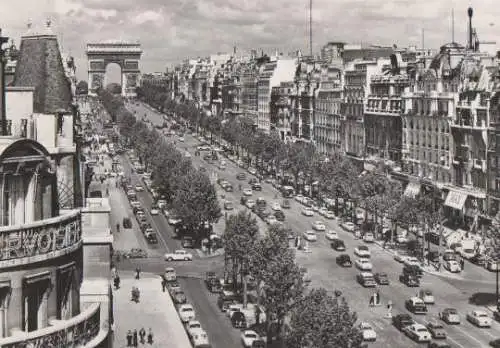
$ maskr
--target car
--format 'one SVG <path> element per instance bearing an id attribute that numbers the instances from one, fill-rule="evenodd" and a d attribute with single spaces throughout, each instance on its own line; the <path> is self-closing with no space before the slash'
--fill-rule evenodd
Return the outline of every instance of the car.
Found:
<path id="1" fill-rule="evenodd" d="M 257 170 L 255 168 L 251 167 L 249 167 L 248 170 L 249 173 L 253 175 L 256 175 L 257 174 Z"/>
<path id="2" fill-rule="evenodd" d="M 211 149 L 209 145 L 207 144 L 203 144 L 197 147 L 198 152 L 199 151 L 209 151 Z"/>
<path id="3" fill-rule="evenodd" d="M 281 206 L 279 202 L 274 202 L 271 207 L 272 210 L 275 211 L 281 211 Z"/>
<path id="4" fill-rule="evenodd" d="M 169 293 L 171 294 L 175 293 L 175 291 L 181 290 L 180 284 L 176 280 L 174 281 L 167 282 L 166 286 L 168 290 Z"/>
<path id="5" fill-rule="evenodd" d="M 225 313 L 228 318 L 231 318 L 233 314 L 242 310 L 242 304 L 238 303 L 232 303 L 234 304 L 230 304 L 226 310 Z"/>
<path id="6" fill-rule="evenodd" d="M 209 342 L 208 335 L 205 330 L 201 330 L 193 333 L 193 336 L 191 337 L 192 347 L 195 348 L 211 348 L 211 346 Z"/>
<path id="7" fill-rule="evenodd" d="M 233 313 L 230 320 L 231 320 L 231 323 L 234 328 L 242 329 L 246 329 L 247 327 L 247 323 L 246 318 L 243 312 L 239 311 L 237 311 Z"/>
<path id="8" fill-rule="evenodd" d="M 346 249 L 345 242 L 339 239 L 334 239 L 330 244 L 331 248 L 337 251 L 345 251 Z"/>
<path id="9" fill-rule="evenodd" d="M 299 194 L 294 197 L 294 198 L 297 202 L 302 203 L 304 201 L 305 197 L 303 195 Z"/>
<path id="10" fill-rule="evenodd" d="M 325 234 L 325 238 L 332 241 L 334 240 L 338 240 L 338 233 L 336 231 L 332 230 L 327 230 Z"/>
<path id="11" fill-rule="evenodd" d="M 312 223 L 312 228 L 317 231 L 325 231 L 326 229 L 326 228 L 325 224 L 321 221 L 316 221 Z"/>
<path id="12" fill-rule="evenodd" d="M 150 210 L 150 214 L 154 216 L 159 215 L 159 210 L 157 206 L 152 206 Z"/>
<path id="13" fill-rule="evenodd" d="M 334 220 L 336 217 L 334 213 L 334 212 L 327 210 L 324 214 L 323 216 L 327 219 L 332 220 Z"/>
<path id="14" fill-rule="evenodd" d="M 122 222 L 123 228 L 128 228 L 126 229 L 132 228 L 132 222 L 130 218 L 126 217 L 124 218 L 123 218 Z"/>
<path id="15" fill-rule="evenodd" d="M 251 330 L 244 330 L 241 334 L 241 339 L 242 343 L 245 348 L 251 348 L 254 341 L 258 340 L 260 338 L 258 334 L 255 331 Z"/>
<path id="16" fill-rule="evenodd" d="M 403 272 L 399 277 L 399 281 L 409 287 L 418 287 L 420 286 L 420 282 L 419 278 L 415 275 L 414 274 L 406 273 Z"/>
<path id="17" fill-rule="evenodd" d="M 255 340 L 252 344 L 252 348 L 266 348 L 267 344 L 266 343 L 263 339 L 257 339 L 259 340 Z"/>
<path id="18" fill-rule="evenodd" d="M 499 270 L 498 262 L 496 260 L 490 259 L 488 260 L 487 260 L 484 266 L 485 268 L 486 269 L 491 272 L 495 272 Z"/>
<path id="19" fill-rule="evenodd" d="M 364 341 L 368 341 L 372 342 L 376 341 L 377 337 L 377 335 L 371 324 L 367 322 L 361 322 L 358 327 L 362 334 L 363 340 Z"/>
<path id="20" fill-rule="evenodd" d="M 225 201 L 224 204 L 224 209 L 227 210 L 233 210 L 234 208 L 234 206 L 232 202 L 230 201 Z"/>
<path id="21" fill-rule="evenodd" d="M 192 237 L 190 236 L 184 236 L 182 239 L 181 244 L 182 248 L 194 248 L 194 241 Z"/>
<path id="22" fill-rule="evenodd" d="M 276 211 L 275 211 L 274 215 L 278 221 L 279 221 L 283 222 L 285 219 L 285 215 L 282 210 L 278 210 Z"/>
<path id="23" fill-rule="evenodd" d="M 457 325 L 461 323 L 460 317 L 457 310 L 454 308 L 445 308 L 443 311 L 439 312 L 439 318 L 448 324 L 453 324 Z"/>
<path id="24" fill-rule="evenodd" d="M 336 263 L 340 266 L 345 268 L 348 267 L 352 267 L 352 262 L 349 255 L 347 254 L 342 254 L 336 257 Z"/>
<path id="25" fill-rule="evenodd" d="M 134 188 L 136 192 L 140 192 L 144 191 L 144 189 L 142 185 L 137 184 Z"/>
<path id="26" fill-rule="evenodd" d="M 369 258 L 371 257 L 371 253 L 368 247 L 363 245 L 358 245 L 354 250 L 354 254 L 362 258 Z"/>
<path id="27" fill-rule="evenodd" d="M 311 208 L 307 207 L 304 207 L 301 212 L 304 216 L 310 217 L 314 216 L 314 212 Z"/>
<path id="28" fill-rule="evenodd" d="M 163 209 L 167 207 L 167 201 L 164 199 L 159 199 L 157 202 L 157 206 L 161 209 Z"/>
<path id="29" fill-rule="evenodd" d="M 481 254 L 477 254 L 468 260 L 472 263 L 479 266 L 483 266 L 486 264 L 487 258 L 485 255 Z"/>
<path id="30" fill-rule="evenodd" d="M 187 300 L 186 296 L 183 291 L 179 289 L 178 291 L 173 292 L 172 297 L 174 303 L 177 304 L 183 304 L 187 302 Z"/>
<path id="31" fill-rule="evenodd" d="M 176 250 L 172 253 L 166 253 L 164 257 L 166 261 L 192 261 L 194 256 L 190 253 L 184 250 L 180 249 L 181 250 Z"/>
<path id="32" fill-rule="evenodd" d="M 238 173 L 236 177 L 237 177 L 237 180 L 245 180 L 246 178 L 246 173 L 240 172 L 242 173 Z"/>
<path id="33" fill-rule="evenodd" d="M 418 298 L 419 296 L 423 301 L 426 304 L 433 304 L 435 303 L 435 299 L 431 290 L 427 289 L 421 289 L 418 294 Z"/>
<path id="34" fill-rule="evenodd" d="M 369 232 L 365 232 L 367 233 L 364 233 L 363 237 L 363 241 L 367 243 L 373 243 L 375 240 L 373 233 Z"/>
<path id="35" fill-rule="evenodd" d="M 251 188 L 246 188 L 244 189 L 243 190 L 243 195 L 248 196 L 252 196 L 253 193 Z"/>
<path id="36" fill-rule="evenodd" d="M 164 277 L 167 282 L 172 282 L 177 280 L 175 269 L 171 267 L 167 267 L 165 268 Z"/>
<path id="37" fill-rule="evenodd" d="M 376 282 L 380 285 L 389 285 L 389 279 L 387 273 L 376 273 L 374 276 Z"/>
<path id="38" fill-rule="evenodd" d="M 147 242 L 150 244 L 157 244 L 158 242 L 158 238 L 156 232 L 145 232 L 144 234 Z"/>
<path id="39" fill-rule="evenodd" d="M 406 309 L 414 314 L 421 314 L 425 315 L 428 311 L 426 306 L 424 302 L 421 298 L 415 296 L 405 301 L 405 307 Z"/>
<path id="40" fill-rule="evenodd" d="M 138 248 L 132 248 L 130 251 L 126 252 L 123 256 L 128 259 L 147 258 L 148 255 L 146 251 L 142 249 Z"/>
<path id="41" fill-rule="evenodd" d="M 403 331 L 403 329 L 411 325 L 415 324 L 415 322 L 412 317 L 408 314 L 404 313 L 406 314 L 398 314 L 392 317 L 392 323 L 399 331 Z"/>
<path id="42" fill-rule="evenodd" d="M 433 339 L 446 339 L 446 332 L 442 324 L 434 320 L 429 322 L 428 322 L 426 326 L 431 335 Z"/>
<path id="43" fill-rule="evenodd" d="M 269 225 L 270 225 L 274 224 L 278 222 L 278 219 L 273 215 L 269 215 L 265 220 L 265 222 Z"/>
<path id="44" fill-rule="evenodd" d="M 467 314 L 466 318 L 469 322 L 478 327 L 483 327 L 487 328 L 491 327 L 492 321 L 492 320 L 485 311 L 481 310 L 474 310 Z"/>
<path id="45" fill-rule="evenodd" d="M 192 337 L 194 333 L 201 331 L 203 331 L 201 324 L 198 320 L 190 320 L 186 325 L 186 331 L 188 335 L 188 337 Z"/>
<path id="46" fill-rule="evenodd" d="M 394 260 L 395 260 L 400 263 L 404 263 L 404 262 L 409 256 L 409 252 L 406 250 L 399 250 L 394 253 Z"/>
<path id="47" fill-rule="evenodd" d="M 360 258 L 355 261 L 355 265 L 359 270 L 366 271 L 371 271 L 373 267 L 371 262 L 368 259 L 364 258 Z"/>
<path id="48" fill-rule="evenodd" d="M 260 183 L 254 183 L 255 184 L 252 184 L 251 188 L 253 189 L 251 190 L 258 191 L 262 191 L 262 187 Z"/>
<path id="49" fill-rule="evenodd" d="M 489 342 L 489 346 L 495 348 L 500 348 L 500 338 L 498 339 L 496 339 Z"/>
<path id="50" fill-rule="evenodd" d="M 317 236 L 315 232 L 311 230 L 308 230 L 303 233 L 303 238 L 307 241 L 308 241 L 312 242 L 317 241 Z"/>
<path id="51" fill-rule="evenodd" d="M 173 226 L 174 226 L 180 223 L 182 220 L 174 215 L 170 215 L 168 218 L 168 223 Z"/>
<path id="52" fill-rule="evenodd" d="M 251 209 L 256 205 L 256 201 L 252 199 L 247 199 L 245 205 L 247 208 Z"/>
<path id="53" fill-rule="evenodd" d="M 415 265 L 418 266 L 420 265 L 420 261 L 417 257 L 409 256 L 403 260 L 403 264 L 406 266 L 411 266 Z"/>
<path id="54" fill-rule="evenodd" d="M 376 287 L 376 283 L 374 279 L 373 274 L 370 272 L 360 272 L 362 273 L 358 274 L 356 278 L 359 284 L 360 284 L 364 287 Z"/>
<path id="55" fill-rule="evenodd" d="M 345 222 L 341 224 L 341 226 L 345 231 L 350 232 L 354 232 L 356 229 L 356 225 L 354 223 L 350 222 Z"/>
<path id="56" fill-rule="evenodd" d="M 290 201 L 286 199 L 282 201 L 281 206 L 284 209 L 290 209 L 291 207 Z"/>
<path id="57" fill-rule="evenodd" d="M 183 304 L 179 306 L 178 310 L 179 316 L 180 318 L 183 323 L 187 323 L 191 320 L 195 320 L 195 312 L 193 306 L 190 304 Z"/>
<path id="58" fill-rule="evenodd" d="M 472 258 L 477 254 L 476 251 L 476 250 L 469 248 L 464 248 L 466 249 L 461 249 L 460 252 L 461 257 L 464 259 L 470 260 Z"/>
<path id="59" fill-rule="evenodd" d="M 461 271 L 461 267 L 459 263 L 455 260 L 449 260 L 444 262 L 444 268 L 450 272 L 453 273 L 460 273 Z"/>
<path id="60" fill-rule="evenodd" d="M 403 330 L 404 332 L 408 337 L 416 342 L 420 343 L 425 342 L 430 342 L 431 340 L 431 335 L 430 333 L 425 326 L 421 324 L 415 323 L 404 328 Z"/>

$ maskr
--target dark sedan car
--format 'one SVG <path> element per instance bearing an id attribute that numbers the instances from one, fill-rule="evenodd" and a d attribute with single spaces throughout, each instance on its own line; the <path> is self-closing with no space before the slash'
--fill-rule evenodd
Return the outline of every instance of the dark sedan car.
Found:
<path id="1" fill-rule="evenodd" d="M 245 316 L 242 312 L 234 312 L 231 317 L 231 323 L 234 328 L 245 329 L 247 328 L 247 324 Z"/>
<path id="2" fill-rule="evenodd" d="M 345 254 L 340 254 L 336 259 L 336 263 L 342 267 L 352 267 L 352 262 L 349 255 Z"/>
<path id="3" fill-rule="evenodd" d="M 281 210 L 274 212 L 274 215 L 278 221 L 284 222 L 283 221 L 285 220 L 285 215 Z"/>
<path id="4" fill-rule="evenodd" d="M 336 239 L 332 241 L 330 245 L 331 245 L 331 248 L 337 251 L 345 251 L 346 249 L 345 242 L 339 239 Z"/>
<path id="5" fill-rule="evenodd" d="M 187 299 L 183 291 L 182 290 L 178 290 L 174 292 L 172 296 L 173 300 L 176 304 L 183 304 L 187 302 Z"/>
<path id="6" fill-rule="evenodd" d="M 385 273 L 376 273 L 374 276 L 376 282 L 380 285 L 389 285 L 389 279 L 387 274 Z"/>
<path id="7" fill-rule="evenodd" d="M 469 259 L 470 262 L 476 265 L 480 266 L 484 266 L 486 263 L 486 256 L 481 254 L 477 254 L 475 255 Z"/>
<path id="8" fill-rule="evenodd" d="M 124 228 L 132 228 L 132 222 L 130 218 L 126 217 L 124 217 L 122 223 Z"/>
<path id="9" fill-rule="evenodd" d="M 399 314 L 392 317 L 392 322 L 395 327 L 399 330 L 401 331 L 406 327 L 415 323 L 415 322 L 409 314 Z"/>

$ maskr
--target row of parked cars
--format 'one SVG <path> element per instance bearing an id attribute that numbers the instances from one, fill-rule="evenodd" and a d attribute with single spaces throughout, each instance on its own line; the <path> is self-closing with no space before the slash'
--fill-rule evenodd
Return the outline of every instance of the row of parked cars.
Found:
<path id="1" fill-rule="evenodd" d="M 131 185 L 125 185 L 126 194 L 130 204 L 135 217 L 144 236 L 147 242 L 151 244 L 158 244 L 158 239 L 157 235 L 155 231 L 148 220 L 146 213 L 140 202 L 137 198 L 137 192 L 143 191 L 143 187 L 137 184 L 135 188 Z M 124 218 L 123 223 L 124 228 L 131 228 L 131 222 L 129 218 Z"/>
<path id="2" fill-rule="evenodd" d="M 200 321 L 196 320 L 196 314 L 193 306 L 187 302 L 187 298 L 180 286 L 177 280 L 177 276 L 174 268 L 170 267 L 166 267 L 164 275 L 164 280 L 166 283 L 166 287 L 173 301 L 176 306 L 179 317 L 185 328 L 187 334 L 192 344 L 193 348 L 211 348 L 207 332 L 203 328 Z"/>

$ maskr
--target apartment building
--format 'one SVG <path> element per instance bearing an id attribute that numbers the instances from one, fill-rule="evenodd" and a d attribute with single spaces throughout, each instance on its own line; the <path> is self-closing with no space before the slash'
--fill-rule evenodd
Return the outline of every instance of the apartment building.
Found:
<path id="1" fill-rule="evenodd" d="M 289 81 L 287 82 L 281 82 L 279 86 L 272 87 L 271 95 L 270 112 L 271 130 L 276 130 L 278 133 L 282 141 L 286 142 L 290 141 L 292 136 L 291 123 L 291 97 L 294 90 L 294 82 Z"/>

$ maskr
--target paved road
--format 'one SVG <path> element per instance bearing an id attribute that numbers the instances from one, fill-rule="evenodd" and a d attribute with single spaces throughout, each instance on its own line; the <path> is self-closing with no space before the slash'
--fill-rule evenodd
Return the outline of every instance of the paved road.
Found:
<path id="1" fill-rule="evenodd" d="M 339 268 L 335 263 L 336 252 L 330 249 L 324 237 L 320 235 L 319 241 L 310 245 L 311 253 L 298 252 L 297 259 L 299 263 L 307 268 L 313 287 L 321 286 L 331 291 L 338 289 L 345 294 L 352 308 L 357 312 L 360 319 L 372 323 L 379 336 L 379 340 L 370 346 L 377 347 L 414 347 L 419 346 L 412 342 L 394 329 L 388 320 L 383 317 L 386 310 L 380 307 L 372 309 L 368 307 L 368 298 L 373 291 L 361 287 L 355 280 L 356 270 Z M 478 329 L 465 321 L 465 313 L 477 308 L 468 304 L 468 297 L 475 292 L 495 292 L 494 278 L 492 274 L 467 262 L 466 267 L 467 275 L 466 279 L 456 279 L 448 277 L 446 272 L 439 276 L 425 274 L 421 286 L 432 290 L 436 299 L 436 305 L 429 307 L 429 315 L 417 317 L 417 321 L 424 323 L 437 317 L 438 311 L 446 307 L 456 307 L 463 317 L 461 326 L 446 327 L 449 342 L 456 347 L 486 347 L 489 341 L 500 336 L 500 323 L 494 323 L 492 329 Z M 404 301 L 416 293 L 418 289 L 408 288 L 397 281 L 402 266 L 394 261 L 392 255 L 377 246 L 370 246 L 374 271 L 382 271 L 388 273 L 391 283 L 389 287 L 380 287 L 382 302 L 386 304 L 388 299 L 393 302 L 393 314 L 405 313 Z M 316 220 L 323 220 L 329 229 L 336 230 L 348 246 L 348 253 L 353 257 L 352 252 L 355 246 L 362 243 L 340 228 L 337 221 L 327 221 L 320 217 L 307 218 L 300 214 L 302 206 L 294 201 L 290 210 L 285 211 L 287 223 L 299 233 L 311 228 L 311 223 Z M 221 171 L 201 158 L 192 156 L 192 160 L 195 166 L 205 166 L 212 178 L 222 177 L 230 181 L 236 189 L 239 183 L 235 176 L 243 170 L 228 160 L 226 171 Z M 130 107 L 140 115 L 146 114 L 154 125 L 163 123 L 163 118 L 161 114 L 142 105 Z M 263 191 L 253 195 L 255 197 L 263 197 L 269 202 L 275 200 L 276 191 L 270 184 L 263 184 Z M 186 149 L 194 156 L 194 148 L 200 142 L 191 136 L 185 136 L 185 143 L 177 142 L 178 147 Z M 232 193 L 223 193 L 237 205 L 241 194 L 237 189 Z M 247 187 L 245 180 L 242 187 Z"/>

